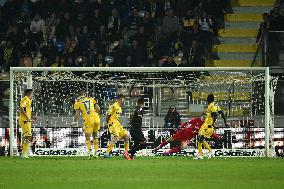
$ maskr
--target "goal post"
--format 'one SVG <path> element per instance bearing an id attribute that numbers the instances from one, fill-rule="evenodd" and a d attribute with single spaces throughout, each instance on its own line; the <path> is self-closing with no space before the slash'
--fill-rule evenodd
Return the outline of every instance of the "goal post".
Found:
<path id="1" fill-rule="evenodd" d="M 205 106 L 205 101 L 202 93 L 207 94 L 201 90 L 215 93 L 218 92 L 225 97 L 220 98 L 227 108 L 228 119 L 235 117 L 245 117 L 244 115 L 240 116 L 235 116 L 233 112 L 242 107 L 243 105 L 249 109 L 249 113 L 247 113 L 247 117 L 242 119 L 249 121 L 249 117 L 253 117 L 253 111 L 261 115 L 264 120 L 262 125 L 258 125 L 264 129 L 265 138 L 264 142 L 265 156 L 269 157 L 273 156 L 273 138 L 274 120 L 273 101 L 273 92 L 272 90 L 276 88 L 271 86 L 271 78 L 268 67 L 199 67 L 114 67 L 22 67 L 12 67 L 10 70 L 10 91 L 9 112 L 10 144 L 10 154 L 12 157 L 15 153 L 15 135 L 14 131 L 17 126 L 17 104 L 19 96 L 18 86 L 25 85 L 26 88 L 34 86 L 34 82 L 49 82 L 48 78 L 43 74 L 38 79 L 34 76 L 39 73 L 71 73 L 65 81 L 84 81 L 88 88 L 89 84 L 111 85 L 116 87 L 125 86 L 135 86 L 137 81 L 137 87 L 146 86 L 154 91 L 149 103 L 153 105 L 151 114 L 148 118 L 152 120 L 148 123 L 150 128 L 160 127 L 162 123 L 155 123 L 161 121 L 157 117 L 161 112 L 164 107 L 161 107 L 161 103 L 166 102 L 161 100 L 162 94 L 167 92 L 166 88 L 177 88 L 182 87 L 187 90 L 181 92 L 184 96 L 181 101 L 188 103 L 187 106 L 191 106 L 192 103 L 198 107 Z M 252 97 L 246 100 L 238 99 L 247 97 L 237 97 L 238 93 L 231 90 L 239 90 L 234 88 L 236 83 L 236 88 L 241 88 L 241 95 L 246 95 L 246 92 Z M 114 73 L 122 74 L 126 77 L 121 77 L 117 80 L 103 75 L 107 73 Z M 248 103 L 255 106 L 263 102 L 263 114 L 255 107 L 248 107 Z M 83 77 L 74 75 L 73 72 L 80 73 L 92 73 Z M 187 107 L 184 111 L 190 117 L 194 117 L 190 112 L 191 109 Z M 238 100 L 240 105 L 236 105 L 236 109 L 232 109 L 232 102 L 236 104 Z M 194 94 L 201 95 L 198 97 L 193 97 L 191 90 L 197 91 Z M 65 80 L 65 77 L 58 76 L 57 81 Z M 16 76 L 25 72 L 24 78 Z M 217 77 L 223 78 L 220 80 L 213 81 Z M 175 78 L 173 79 L 171 73 L 175 73 Z M 248 83 L 255 87 L 247 87 Z M 231 102 L 226 102 L 222 98 L 226 99 Z M 206 80 L 209 75 L 211 80 Z M 173 100 L 178 103 L 178 98 Z M 162 74 L 159 77 L 154 74 Z M 248 91 L 245 89 L 244 85 L 246 85 Z M 226 90 L 230 92 L 221 92 Z M 244 77 L 241 79 L 237 78 Z"/>

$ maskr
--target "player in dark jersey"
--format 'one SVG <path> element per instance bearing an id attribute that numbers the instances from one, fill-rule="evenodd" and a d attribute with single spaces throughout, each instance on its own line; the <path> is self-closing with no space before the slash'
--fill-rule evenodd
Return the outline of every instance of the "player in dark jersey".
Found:
<path id="1" fill-rule="evenodd" d="M 164 155 L 168 155 L 179 152 L 187 147 L 189 141 L 196 136 L 197 136 L 200 128 L 203 124 L 204 123 L 204 119 L 200 117 L 196 117 L 191 119 L 186 122 L 181 124 L 178 131 L 172 136 L 165 141 L 163 142 L 157 147 L 153 150 L 154 153 L 158 151 L 160 149 L 165 146 L 169 143 L 173 141 L 178 141 L 182 144 L 178 147 L 175 147 L 164 153 Z M 212 138 L 219 140 L 222 138 L 214 132 L 212 135 Z"/>
<path id="2" fill-rule="evenodd" d="M 144 112 L 144 101 L 141 97 L 137 102 L 137 106 L 136 106 L 132 115 L 131 114 L 130 129 L 130 134 L 134 143 L 129 152 L 130 157 L 132 160 L 136 152 L 142 149 L 146 148 L 146 140 L 142 131 L 142 120 Z"/>

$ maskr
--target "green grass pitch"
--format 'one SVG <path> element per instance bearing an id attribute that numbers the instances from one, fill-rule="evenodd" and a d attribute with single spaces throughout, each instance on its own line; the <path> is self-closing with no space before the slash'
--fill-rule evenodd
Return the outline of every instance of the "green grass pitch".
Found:
<path id="1" fill-rule="evenodd" d="M 105 159 L 101 158 L 92 160 L 87 160 L 83 157 L 72 157 L 68 158 L 60 157 L 33 157 L 29 159 L 2 157 L 0 160 L 0 189 L 84 189 L 125 189 L 129 188 L 134 189 L 184 189 L 188 188 L 197 189 L 207 188 L 214 189 L 266 189 L 264 188 L 273 189 L 284 189 L 284 159 L 264 158 L 218 158 L 199 160 L 194 160 L 188 157 L 139 157 L 132 161 L 127 161 L 120 157 L 113 157 L 110 159 Z"/>

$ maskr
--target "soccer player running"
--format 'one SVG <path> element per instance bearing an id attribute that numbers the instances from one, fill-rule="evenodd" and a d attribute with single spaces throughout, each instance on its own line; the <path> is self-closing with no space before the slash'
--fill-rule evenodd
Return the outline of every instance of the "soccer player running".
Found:
<path id="1" fill-rule="evenodd" d="M 162 154 L 165 155 L 170 155 L 174 153 L 177 153 L 184 149 L 188 146 L 188 142 L 196 136 L 198 135 L 198 132 L 204 122 L 204 119 L 201 117 L 196 117 L 191 119 L 186 122 L 181 124 L 178 131 L 172 136 L 166 140 L 162 142 L 159 146 L 154 149 L 153 152 L 155 153 L 160 149 L 165 146 L 169 143 L 175 141 L 179 141 L 181 146 L 175 147 L 164 153 Z M 221 138 L 220 136 L 215 133 L 213 133 L 212 136 L 215 139 L 220 140 Z"/>
<path id="2" fill-rule="evenodd" d="M 84 90 L 79 92 L 79 97 L 76 101 L 74 105 L 75 112 L 74 123 L 76 123 L 80 117 L 80 113 L 81 113 L 84 121 L 83 126 L 83 130 L 85 134 L 86 141 L 85 141 L 88 152 L 88 159 L 91 159 L 93 155 L 94 158 L 98 157 L 99 143 L 98 137 L 97 135 L 100 128 L 100 120 L 99 116 L 100 108 L 96 101 L 92 98 L 90 97 L 86 97 Z M 92 149 L 91 138 L 90 140 L 92 134 L 93 136 L 94 141 L 93 142 L 94 150 Z"/>
<path id="3" fill-rule="evenodd" d="M 26 89 L 25 92 L 25 96 L 21 99 L 20 103 L 19 116 L 19 125 L 22 129 L 23 136 L 22 141 L 22 158 L 29 158 L 28 156 L 28 152 L 30 148 L 30 144 L 32 140 L 31 121 L 38 119 L 34 116 L 32 116 L 32 100 L 33 90 L 31 89 Z"/>
<path id="4" fill-rule="evenodd" d="M 119 94 L 115 102 L 110 106 L 108 110 L 106 119 L 107 125 L 109 132 L 111 135 L 111 140 L 109 143 L 108 147 L 104 156 L 106 158 L 110 158 L 110 153 L 114 147 L 115 143 L 121 138 L 125 139 L 124 140 L 124 144 L 125 152 L 124 156 L 127 160 L 131 160 L 131 157 L 130 159 L 128 151 L 129 149 L 129 136 L 127 132 L 122 126 L 119 120 L 120 116 L 122 112 L 122 107 L 124 100 L 124 96 L 123 94 Z"/>
<path id="5" fill-rule="evenodd" d="M 144 112 L 144 101 L 141 97 L 137 102 L 137 106 L 136 106 L 132 115 L 131 114 L 130 129 L 130 134 L 133 140 L 134 144 L 129 151 L 130 157 L 132 159 L 133 159 L 136 152 L 145 148 L 146 148 L 147 144 L 146 145 L 146 140 L 142 131 L 142 120 Z"/>
<path id="6" fill-rule="evenodd" d="M 222 117 L 224 121 L 225 126 L 228 127 L 228 125 L 226 121 L 226 118 L 224 113 L 218 105 L 214 101 L 214 96 L 212 93 L 207 96 L 207 101 L 208 105 L 207 110 L 207 116 L 205 120 L 198 133 L 198 157 L 197 155 L 196 159 L 203 159 L 202 145 L 209 151 L 208 156 L 209 158 L 212 157 L 212 150 L 209 144 L 207 143 L 206 138 L 208 138 L 212 137 L 212 134 L 214 130 L 215 124 L 218 116 L 218 112 Z"/>

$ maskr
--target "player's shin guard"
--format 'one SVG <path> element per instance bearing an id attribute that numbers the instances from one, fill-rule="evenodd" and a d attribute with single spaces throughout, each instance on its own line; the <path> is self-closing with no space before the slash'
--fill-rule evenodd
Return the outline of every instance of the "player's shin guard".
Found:
<path id="1" fill-rule="evenodd" d="M 114 147 L 114 143 L 115 142 L 111 141 L 108 146 L 107 151 L 106 149 L 106 154 L 109 154 L 112 150 Z"/>
<path id="2" fill-rule="evenodd" d="M 212 150 L 209 144 L 205 141 L 204 140 L 203 144 L 206 149 L 210 152 L 212 152 Z"/>
<path id="3" fill-rule="evenodd" d="M 95 138 L 94 141 L 94 148 L 96 152 L 99 150 L 99 142 L 98 138 Z"/>
<path id="4" fill-rule="evenodd" d="M 91 151 L 91 141 L 90 140 L 86 140 L 85 144 L 86 143 L 87 150 L 90 151 Z"/>
<path id="5" fill-rule="evenodd" d="M 204 155 L 202 153 L 202 143 L 198 141 L 198 155 L 200 156 Z"/>

